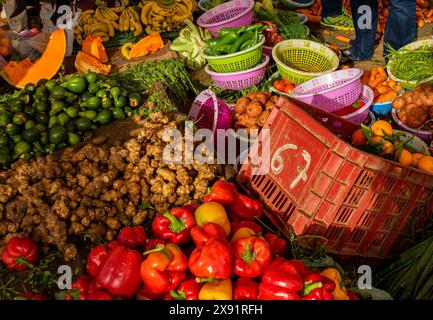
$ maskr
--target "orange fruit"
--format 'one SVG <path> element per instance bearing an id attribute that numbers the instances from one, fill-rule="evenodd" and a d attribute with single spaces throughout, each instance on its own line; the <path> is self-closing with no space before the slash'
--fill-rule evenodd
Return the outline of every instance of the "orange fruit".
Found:
<path id="1" fill-rule="evenodd" d="M 413 161 L 413 157 L 411 153 L 407 150 L 406 149 L 402 149 L 400 153 L 398 150 L 395 153 L 395 160 L 399 162 L 401 164 L 408 166 L 412 165 Z"/>
<path id="2" fill-rule="evenodd" d="M 417 164 L 417 168 L 430 174 L 433 174 L 433 157 L 431 156 L 425 156 L 419 160 Z"/>
<path id="3" fill-rule="evenodd" d="M 380 146 L 382 153 L 387 154 L 392 154 L 394 150 L 394 147 L 392 143 L 386 140 L 381 137 L 377 136 L 376 136 L 372 138 L 373 145 L 374 144 L 380 144 Z"/>
<path id="4" fill-rule="evenodd" d="M 415 153 L 413 154 L 412 155 L 412 160 L 413 158 L 412 165 L 413 166 L 415 166 L 416 167 L 419 160 L 423 158 L 424 156 L 423 154 L 419 153 Z"/>
<path id="5" fill-rule="evenodd" d="M 382 152 L 385 154 L 392 154 L 394 150 L 394 147 L 392 143 L 388 141 L 384 140 L 383 143 L 382 148 Z"/>
<path id="6" fill-rule="evenodd" d="M 357 129 L 357 130 L 353 132 L 352 137 L 352 145 L 358 146 L 365 145 L 367 142 L 367 140 L 364 135 L 362 131 L 362 129 Z"/>
<path id="7" fill-rule="evenodd" d="M 391 124 L 383 120 L 378 120 L 372 124 L 371 129 L 373 136 L 378 136 L 383 137 L 385 134 L 389 136 L 392 136 L 393 132 L 393 128 L 392 128 Z"/>

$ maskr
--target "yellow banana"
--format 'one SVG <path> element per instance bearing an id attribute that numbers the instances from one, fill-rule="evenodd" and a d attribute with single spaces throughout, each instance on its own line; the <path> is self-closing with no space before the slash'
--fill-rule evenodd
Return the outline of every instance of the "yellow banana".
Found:
<path id="1" fill-rule="evenodd" d="M 95 13 L 94 17 L 100 21 L 104 22 L 104 21 L 108 20 L 102 13 L 102 12 L 101 8 L 97 8 L 95 11 Z"/>
<path id="2" fill-rule="evenodd" d="M 130 29 L 130 20 L 129 11 L 126 11 L 125 14 L 125 20 L 124 29 L 125 31 L 129 31 Z"/>
<path id="3" fill-rule="evenodd" d="M 117 14 L 121 14 L 124 10 L 126 8 L 122 7 L 112 7 L 114 8 L 110 8 L 110 10 Z"/>
<path id="4" fill-rule="evenodd" d="M 114 37 L 115 35 L 115 30 L 113 26 L 110 22 L 107 22 L 106 24 L 108 31 L 109 38 L 110 37 Z"/>
<path id="5" fill-rule="evenodd" d="M 149 23 L 149 17 L 155 3 L 151 1 L 152 2 L 148 2 L 145 4 L 144 5 L 141 12 L 141 20 L 144 25 L 148 25 Z"/>
<path id="6" fill-rule="evenodd" d="M 135 21 L 139 22 L 140 20 L 140 18 L 137 12 L 134 8 L 130 7 L 129 6 L 129 11 L 132 16 L 133 16 Z"/>
<path id="7" fill-rule="evenodd" d="M 119 16 L 109 8 L 105 7 L 103 7 L 101 8 L 101 12 L 107 19 L 108 20 L 113 20 L 115 21 L 119 19 Z"/>
<path id="8" fill-rule="evenodd" d="M 119 24 L 118 23 L 114 21 L 110 21 L 110 23 L 113 27 L 115 30 L 119 30 Z"/>

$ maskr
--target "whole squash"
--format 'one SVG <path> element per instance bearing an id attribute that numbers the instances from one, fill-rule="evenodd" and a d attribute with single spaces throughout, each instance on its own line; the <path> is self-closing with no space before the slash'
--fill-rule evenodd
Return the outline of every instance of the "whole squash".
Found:
<path id="1" fill-rule="evenodd" d="M 63 29 L 56 29 L 51 35 L 46 48 L 41 57 L 33 63 L 29 58 L 27 58 L 19 62 L 15 61 L 11 61 L 8 63 L 0 74 L 11 84 L 18 88 L 23 88 L 26 84 L 31 83 L 35 84 L 42 79 L 50 79 L 56 75 L 63 62 L 67 46 L 66 35 Z"/>

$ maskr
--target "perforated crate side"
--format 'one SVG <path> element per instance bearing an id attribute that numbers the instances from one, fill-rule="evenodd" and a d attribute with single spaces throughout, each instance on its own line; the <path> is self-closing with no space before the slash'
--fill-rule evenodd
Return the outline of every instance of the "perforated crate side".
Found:
<path id="1" fill-rule="evenodd" d="M 420 223 L 433 214 L 433 205 L 430 200 L 433 190 L 433 177 L 414 169 L 407 167 L 361 151 L 341 140 L 295 105 L 285 102 L 279 110 L 275 109 L 272 113 L 266 127 L 271 129 L 271 164 L 277 159 L 279 170 L 271 170 L 267 175 L 257 176 L 252 175 L 251 162 L 242 166 L 238 178 L 241 183 L 246 184 L 256 193 L 269 209 L 268 216 L 280 229 L 291 228 L 296 235 L 312 234 L 328 238 L 327 249 L 331 252 L 372 257 L 386 257 L 398 252 L 398 241 L 403 243 L 409 223 Z M 301 149 L 311 155 L 310 166 L 304 167 L 305 160 L 302 156 Z M 305 175 L 293 188 L 292 181 L 304 168 Z M 281 146 L 293 145 L 289 148 L 281 150 Z M 275 158 L 276 152 L 279 157 Z"/>

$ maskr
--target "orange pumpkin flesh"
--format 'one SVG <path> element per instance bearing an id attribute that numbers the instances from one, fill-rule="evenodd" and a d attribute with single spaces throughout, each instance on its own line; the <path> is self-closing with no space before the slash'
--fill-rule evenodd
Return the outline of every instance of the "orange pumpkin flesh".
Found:
<path id="1" fill-rule="evenodd" d="M 107 65 L 100 63 L 98 59 L 93 56 L 88 54 L 81 51 L 79 51 L 76 57 L 75 62 L 75 66 L 77 70 L 81 73 L 87 73 L 88 71 L 92 71 L 98 73 L 108 74 L 109 73 L 111 69 L 111 65 Z"/>
<path id="2" fill-rule="evenodd" d="M 50 79 L 56 75 L 62 64 L 66 51 L 67 46 L 65 33 L 63 29 L 59 29 L 54 31 L 51 35 L 45 51 L 39 59 L 33 63 L 27 58 L 20 62 L 14 61 L 10 61 L 3 70 L 8 78 L 7 80 L 17 88 L 23 88 L 26 84 L 31 83 L 35 84 L 42 79 Z"/>
<path id="3" fill-rule="evenodd" d="M 93 56 L 98 59 L 98 61 L 104 63 L 108 62 L 108 57 L 106 53 L 105 47 L 103 45 L 102 38 L 99 36 L 93 36 L 91 35 L 87 37 L 86 38 L 82 44 L 82 48 L 83 52 Z"/>
<path id="4" fill-rule="evenodd" d="M 152 34 L 145 37 L 135 44 L 133 46 L 129 52 L 129 56 L 132 58 L 136 58 L 144 56 L 150 53 L 153 53 L 157 51 L 163 47 L 164 45 L 163 41 L 159 33 L 154 33 L 156 34 Z"/>

